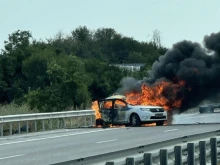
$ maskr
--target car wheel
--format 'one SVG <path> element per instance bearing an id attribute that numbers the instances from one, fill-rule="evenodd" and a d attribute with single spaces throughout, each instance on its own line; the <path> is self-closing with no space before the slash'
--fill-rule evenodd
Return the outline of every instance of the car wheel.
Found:
<path id="1" fill-rule="evenodd" d="M 159 121 L 155 123 L 157 124 L 155 125 L 159 126 L 163 126 L 164 122 L 165 121 Z"/>
<path id="2" fill-rule="evenodd" d="M 140 126 L 141 124 L 141 122 L 139 116 L 136 114 L 132 114 L 130 118 L 130 122 L 132 126 Z"/>

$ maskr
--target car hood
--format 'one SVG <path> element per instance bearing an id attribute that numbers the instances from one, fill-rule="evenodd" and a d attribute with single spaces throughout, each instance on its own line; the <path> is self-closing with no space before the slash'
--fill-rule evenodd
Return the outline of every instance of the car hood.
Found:
<path id="1" fill-rule="evenodd" d="M 163 108 L 160 106 L 152 106 L 148 105 L 150 106 L 146 105 L 148 106 L 142 105 L 129 105 L 130 108 Z"/>

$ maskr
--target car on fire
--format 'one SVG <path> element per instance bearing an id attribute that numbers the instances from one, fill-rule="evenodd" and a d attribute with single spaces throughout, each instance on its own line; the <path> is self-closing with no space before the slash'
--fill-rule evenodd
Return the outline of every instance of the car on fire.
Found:
<path id="1" fill-rule="evenodd" d="M 150 106 L 136 105 L 132 105 L 127 102 L 126 101 L 126 96 L 122 95 L 114 95 L 104 99 L 98 100 L 99 111 L 101 115 L 101 119 L 97 119 L 96 121 L 96 125 L 106 125 L 110 124 L 115 125 L 139 126 L 142 124 L 147 124 L 156 123 L 157 126 L 162 126 L 167 119 L 167 112 L 160 106 Z"/>

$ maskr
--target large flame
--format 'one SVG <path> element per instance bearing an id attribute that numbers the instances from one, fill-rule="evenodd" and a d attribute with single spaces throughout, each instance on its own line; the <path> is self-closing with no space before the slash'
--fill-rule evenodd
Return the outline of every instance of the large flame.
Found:
<path id="1" fill-rule="evenodd" d="M 129 104 L 136 105 L 152 105 L 161 106 L 166 110 L 170 110 L 174 108 L 178 108 L 181 107 L 182 99 L 177 97 L 177 93 L 185 86 L 185 82 L 184 81 L 180 81 L 176 84 L 172 83 L 173 82 L 162 81 L 151 85 L 143 84 L 141 93 L 137 93 L 133 92 L 129 93 L 126 94 L 126 100 Z M 94 103 L 93 101 L 92 109 L 95 110 L 96 119 L 100 119 L 101 118 L 101 114 L 99 112 L 98 103 L 96 100 Z"/>
<path id="2" fill-rule="evenodd" d="M 100 119 L 101 117 L 101 115 L 99 111 L 98 101 L 94 101 L 92 104 L 92 109 L 96 111 L 95 112 L 96 119 Z"/>
<path id="3" fill-rule="evenodd" d="M 180 107 L 182 102 L 182 98 L 177 98 L 177 94 L 180 90 L 185 84 L 185 82 L 184 81 L 180 81 L 178 84 L 174 84 L 170 82 L 162 81 L 163 82 L 159 82 L 151 86 L 144 84 L 142 86 L 142 92 L 140 93 L 134 93 L 134 92 L 126 94 L 127 98 L 126 100 L 129 104 L 136 105 L 153 105 L 162 106 L 164 109 L 169 110 L 173 109 L 174 108 L 178 108 Z"/>

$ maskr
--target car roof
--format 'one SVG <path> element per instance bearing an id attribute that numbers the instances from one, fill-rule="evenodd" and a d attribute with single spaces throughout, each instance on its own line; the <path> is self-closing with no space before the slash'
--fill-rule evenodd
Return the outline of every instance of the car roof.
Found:
<path id="1" fill-rule="evenodd" d="M 120 100 L 125 101 L 126 97 L 127 96 L 121 95 L 113 95 L 104 99 L 100 99 L 97 101 L 101 101 L 114 100 Z"/>
<path id="2" fill-rule="evenodd" d="M 113 95 L 111 96 L 104 99 L 126 99 L 126 96 L 122 95 Z"/>

